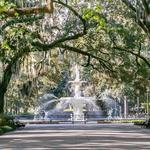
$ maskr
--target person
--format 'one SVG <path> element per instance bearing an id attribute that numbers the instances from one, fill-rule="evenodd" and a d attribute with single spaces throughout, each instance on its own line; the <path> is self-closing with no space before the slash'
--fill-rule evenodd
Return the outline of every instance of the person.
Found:
<path id="1" fill-rule="evenodd" d="M 41 114 L 43 120 L 45 117 L 45 112 L 43 110 Z"/>

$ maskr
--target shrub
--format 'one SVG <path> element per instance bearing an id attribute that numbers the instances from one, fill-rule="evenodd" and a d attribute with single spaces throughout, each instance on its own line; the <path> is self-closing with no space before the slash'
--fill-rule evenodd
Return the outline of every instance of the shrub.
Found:
<path id="1" fill-rule="evenodd" d="M 13 127 L 14 127 L 14 117 L 5 115 L 3 114 L 1 114 L 0 117 L 0 126 L 4 126 L 7 125 Z"/>
<path id="2" fill-rule="evenodd" d="M 150 128 L 150 119 L 146 120 L 140 123 L 138 122 L 134 123 L 135 125 L 139 125 L 146 128 Z"/>
<path id="3" fill-rule="evenodd" d="M 3 133 L 3 131 L 0 126 L 0 135 L 4 134 Z"/>
<path id="4" fill-rule="evenodd" d="M 18 122 L 20 121 L 15 120 L 13 116 L 1 115 L 0 116 L 0 124 L 1 128 L 3 126 L 9 126 L 15 129 L 15 128 L 19 127 L 23 127 L 24 125 L 25 124 Z"/>
<path id="5" fill-rule="evenodd" d="M 25 125 L 26 124 L 20 123 L 20 122 L 15 120 L 14 117 L 5 115 L 2 115 L 1 113 L 0 118 L 0 135 L 2 135 L 2 134 L 13 130 L 19 127 L 24 127 Z"/>
<path id="6" fill-rule="evenodd" d="M 12 131 L 13 129 L 13 128 L 7 125 L 6 126 L 2 126 L 1 128 L 3 131 L 4 132 Z"/>
<path id="7" fill-rule="evenodd" d="M 8 126 L 1 126 L 0 129 L 0 135 L 5 134 L 3 133 L 9 132 L 14 130 L 12 127 Z"/>

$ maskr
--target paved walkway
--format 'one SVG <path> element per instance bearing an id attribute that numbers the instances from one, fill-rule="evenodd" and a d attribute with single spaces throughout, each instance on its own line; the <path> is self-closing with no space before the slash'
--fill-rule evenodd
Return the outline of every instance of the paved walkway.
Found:
<path id="1" fill-rule="evenodd" d="M 24 129 L 15 131 L 16 132 L 11 132 L 0 137 L 0 149 L 3 150 L 51 150 L 49 149 L 57 150 L 61 149 L 63 150 L 72 149 L 76 149 L 83 150 L 81 149 L 98 150 L 150 150 L 150 129 L 144 129 L 137 127 L 132 126 L 134 125 L 128 124 L 122 124 L 118 125 L 112 124 L 74 124 L 76 125 L 70 124 L 63 125 L 55 124 L 57 125 L 27 125 Z"/>

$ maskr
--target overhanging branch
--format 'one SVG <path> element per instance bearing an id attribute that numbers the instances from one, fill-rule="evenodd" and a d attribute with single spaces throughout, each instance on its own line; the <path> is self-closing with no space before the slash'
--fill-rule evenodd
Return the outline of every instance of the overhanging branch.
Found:
<path id="1" fill-rule="evenodd" d="M 59 0 L 57 1 L 53 0 L 53 2 L 57 3 L 61 5 L 62 5 L 67 8 L 72 12 L 73 12 L 74 15 L 80 19 L 82 23 L 84 28 L 83 32 L 84 32 L 85 35 L 87 30 L 86 20 L 75 10 L 70 6 L 65 3 L 63 3 L 63 2 Z"/>
<path id="2" fill-rule="evenodd" d="M 117 50 L 126 52 L 131 54 L 143 60 L 148 66 L 149 67 L 150 67 L 150 63 L 149 62 L 145 57 L 140 54 L 141 47 L 141 43 L 140 45 L 138 53 L 135 53 L 135 52 L 122 47 L 117 45 L 114 39 L 110 36 L 110 39 L 114 45 L 112 48 L 112 49 L 116 49 Z"/>
<path id="3" fill-rule="evenodd" d="M 150 69 L 150 64 L 148 60 L 144 57 L 138 53 L 134 53 L 134 52 L 121 47 L 115 46 L 113 48 L 118 50 L 121 51 L 127 52 L 143 60 L 148 66 Z"/>
<path id="4" fill-rule="evenodd" d="M 107 61 L 102 58 L 101 58 L 90 53 L 85 51 L 83 51 L 75 47 L 69 46 L 70 45 L 59 44 L 58 47 L 60 47 L 70 51 L 78 53 L 88 57 L 88 61 L 90 61 L 90 58 L 94 58 L 94 59 L 98 60 L 98 61 L 101 65 L 101 67 L 102 65 L 104 69 L 105 68 L 110 71 L 113 72 L 115 71 L 112 69 L 112 65 Z"/>
<path id="5" fill-rule="evenodd" d="M 136 12 L 136 8 L 132 5 L 130 1 L 126 0 L 122 0 L 122 2 L 132 10 L 135 12 Z"/>
<path id="6" fill-rule="evenodd" d="M 0 27 L 0 35 L 5 29 L 6 28 L 15 24 L 22 23 L 32 22 L 39 19 L 42 19 L 44 15 L 39 15 L 41 16 L 28 16 L 30 17 L 24 16 L 26 17 L 13 18 L 5 23 L 5 24 Z"/>
<path id="7" fill-rule="evenodd" d="M 121 0 L 129 9 L 133 11 L 133 18 L 134 18 L 136 23 L 141 27 L 148 36 L 149 38 L 150 36 L 150 25 L 149 18 L 148 20 L 150 13 L 149 15 L 150 11 L 148 7 L 148 3 L 144 0 L 142 0 L 142 4 L 139 4 L 139 5 L 142 10 L 144 15 L 140 18 L 137 17 L 137 11 L 139 11 L 139 8 L 135 8 L 129 0 Z M 141 15 L 140 13 L 139 15 Z M 146 17 L 145 15 L 146 13 Z"/>
<path id="8" fill-rule="evenodd" d="M 58 46 L 59 44 L 64 42 L 74 40 L 79 38 L 85 35 L 83 34 L 85 33 L 79 33 L 71 36 L 69 36 L 62 38 L 61 38 L 49 44 L 42 43 L 39 41 L 34 42 L 33 40 L 32 45 L 36 47 L 37 49 L 38 47 L 38 51 L 47 51 Z"/>

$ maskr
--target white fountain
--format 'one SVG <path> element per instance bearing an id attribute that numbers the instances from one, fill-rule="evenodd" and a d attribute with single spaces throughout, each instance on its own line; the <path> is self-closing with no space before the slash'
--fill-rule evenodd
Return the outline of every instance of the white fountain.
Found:
<path id="1" fill-rule="evenodd" d="M 64 112 L 65 113 L 69 113 L 70 114 L 69 119 L 70 120 L 74 122 L 79 122 L 86 121 L 85 113 L 90 112 L 99 112 L 98 114 L 99 116 L 101 112 L 100 112 L 99 108 L 95 103 L 96 99 L 95 97 L 91 97 L 81 96 L 81 91 L 80 89 L 83 83 L 87 82 L 85 81 L 80 80 L 80 72 L 79 67 L 80 66 L 76 65 L 72 68 L 74 68 L 74 72 L 75 78 L 73 81 L 69 81 L 73 90 L 74 97 L 62 97 L 58 99 L 56 98 L 46 102 L 38 107 L 37 111 L 39 114 L 42 110 L 43 111 L 45 112 L 45 116 L 46 120 L 49 118 L 50 118 L 55 115 L 55 116 L 58 115 L 63 117 Z M 45 108 L 49 106 L 48 105 L 53 103 L 54 102 L 58 102 L 55 107 L 54 109 L 48 110 Z"/>
<path id="2" fill-rule="evenodd" d="M 70 82 L 74 90 L 74 96 L 72 97 L 64 97 L 60 98 L 60 102 L 66 101 L 64 102 L 70 103 L 70 106 L 72 107 L 69 107 L 71 112 L 72 112 L 72 121 L 77 122 L 84 121 L 86 120 L 85 116 L 85 112 L 90 111 L 99 111 L 99 108 L 95 103 L 96 98 L 94 97 L 89 97 L 81 96 L 81 92 L 80 87 L 83 85 L 81 84 L 87 82 L 85 81 L 80 80 L 80 75 L 79 66 L 77 65 L 76 64 L 74 68 L 75 74 L 75 79 L 73 81 L 69 81 L 69 84 Z"/>

